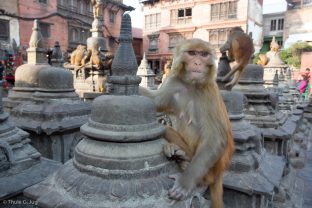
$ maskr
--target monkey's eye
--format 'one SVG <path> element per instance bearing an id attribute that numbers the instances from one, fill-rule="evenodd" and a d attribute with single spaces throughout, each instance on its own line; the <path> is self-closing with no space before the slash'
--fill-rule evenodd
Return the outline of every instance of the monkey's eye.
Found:
<path id="1" fill-rule="evenodd" d="M 197 51 L 185 51 L 189 54 L 188 55 L 192 56 L 196 56 L 197 55 Z"/>
<path id="2" fill-rule="evenodd" d="M 205 51 L 201 51 L 200 54 L 202 57 L 207 57 L 209 54 L 209 52 Z"/>
<path id="3" fill-rule="evenodd" d="M 189 54 L 187 55 L 194 56 L 199 55 L 203 57 L 207 57 L 209 54 L 209 52 L 205 51 L 196 51 L 190 50 L 192 51 L 184 51 Z"/>

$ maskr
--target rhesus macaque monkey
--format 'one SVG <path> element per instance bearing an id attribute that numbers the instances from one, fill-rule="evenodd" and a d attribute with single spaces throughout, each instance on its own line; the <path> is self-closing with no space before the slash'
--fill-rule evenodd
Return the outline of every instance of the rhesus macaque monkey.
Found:
<path id="1" fill-rule="evenodd" d="M 220 51 L 222 53 L 228 51 L 228 57 L 230 62 L 234 61 L 235 60 L 237 64 L 233 67 L 231 71 L 225 76 L 223 80 L 225 81 L 227 80 L 234 74 L 233 78 L 230 82 L 225 85 L 228 89 L 232 89 L 232 88 L 238 81 L 245 67 L 249 62 L 254 52 L 254 48 L 252 39 L 246 34 L 244 32 L 240 27 L 235 27 L 230 30 L 230 32 L 228 38 L 225 44 L 221 46 Z"/>
<path id="2" fill-rule="evenodd" d="M 86 47 L 87 46 L 82 45 L 78 45 L 76 49 L 72 52 L 70 62 L 71 64 L 77 66 L 81 66 L 83 63 L 82 62 L 86 52 L 87 52 Z"/>
<path id="3" fill-rule="evenodd" d="M 219 208 L 223 207 L 223 173 L 230 163 L 230 160 L 234 150 L 234 145 L 231 126 L 227 113 L 226 108 L 215 81 L 216 75 L 215 56 L 213 48 L 209 43 L 199 39 L 190 39 L 184 41 L 177 46 L 173 59 L 172 71 L 159 89 L 155 91 L 151 91 L 144 88 L 140 88 L 140 94 L 145 95 L 153 99 L 156 105 L 157 110 L 171 114 L 177 118 L 175 130 L 167 125 L 166 130 L 165 137 L 168 142 L 164 147 L 164 153 L 168 158 L 176 159 L 183 171 L 181 174 L 171 176 L 175 181 L 173 186 L 169 191 L 169 197 L 178 200 L 186 198 L 193 190 L 198 185 L 209 185 L 213 208 Z"/>

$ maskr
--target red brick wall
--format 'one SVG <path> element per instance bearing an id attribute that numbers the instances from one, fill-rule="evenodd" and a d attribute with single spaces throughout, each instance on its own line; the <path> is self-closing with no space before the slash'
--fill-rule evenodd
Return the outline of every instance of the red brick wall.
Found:
<path id="1" fill-rule="evenodd" d="M 51 33 L 49 38 L 44 38 L 45 47 L 50 48 L 54 46 L 55 41 L 59 41 L 62 49 L 64 52 L 68 46 L 68 28 L 66 20 L 58 16 L 53 16 L 48 18 L 39 20 L 39 21 L 50 24 L 50 29 Z M 23 17 L 29 17 L 33 18 L 36 17 L 40 18 L 56 12 L 57 0 L 48 0 L 48 4 L 45 5 L 33 0 L 24 0 L 19 2 L 19 15 Z M 21 46 L 28 46 L 28 45 L 32 31 L 33 21 L 24 20 L 20 20 L 19 25 L 20 23 L 20 36 Z"/>

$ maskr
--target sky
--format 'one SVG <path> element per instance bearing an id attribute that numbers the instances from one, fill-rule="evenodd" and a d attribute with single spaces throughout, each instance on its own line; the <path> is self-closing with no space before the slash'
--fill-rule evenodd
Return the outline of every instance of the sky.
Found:
<path id="1" fill-rule="evenodd" d="M 278 12 L 286 11 L 286 7 L 287 5 L 286 0 L 264 0 L 263 3 L 263 14 L 273 13 Z"/>
<path id="2" fill-rule="evenodd" d="M 132 23 L 132 27 L 143 28 L 143 14 L 141 10 L 141 6 L 138 0 L 123 0 L 123 3 L 126 5 L 131 6 L 137 9 L 134 10 L 129 13 L 130 14 Z"/>
<path id="3" fill-rule="evenodd" d="M 137 9 L 134 10 L 129 13 L 131 17 L 132 22 L 132 26 L 135 27 L 139 28 L 143 28 L 143 20 L 144 16 L 143 16 L 141 8 L 142 6 L 139 2 L 139 0 L 123 0 L 124 5 L 125 4 L 133 7 Z M 286 0 L 264 0 L 263 5 L 263 14 L 265 14 L 277 12 L 281 12 L 286 10 Z"/>

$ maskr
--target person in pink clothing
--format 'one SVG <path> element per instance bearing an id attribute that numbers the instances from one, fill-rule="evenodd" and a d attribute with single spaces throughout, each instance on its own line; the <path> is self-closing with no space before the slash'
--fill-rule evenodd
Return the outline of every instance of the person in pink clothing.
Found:
<path id="1" fill-rule="evenodd" d="M 300 82 L 299 89 L 300 94 L 303 94 L 305 92 L 307 85 L 308 82 L 306 77 L 304 76 L 303 80 Z"/>

